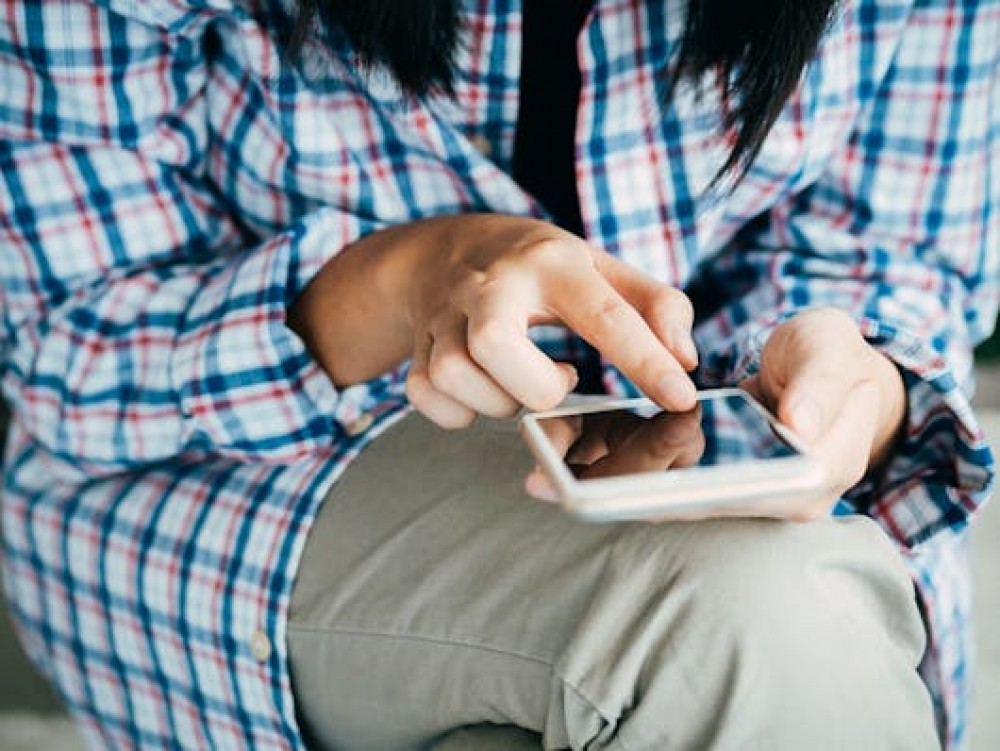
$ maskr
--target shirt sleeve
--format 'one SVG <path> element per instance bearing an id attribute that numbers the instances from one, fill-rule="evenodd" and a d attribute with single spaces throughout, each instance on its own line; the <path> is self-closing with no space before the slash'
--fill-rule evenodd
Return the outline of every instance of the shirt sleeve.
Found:
<path id="1" fill-rule="evenodd" d="M 761 348 L 775 326 L 809 306 L 834 306 L 856 318 L 865 336 L 902 368 L 909 396 L 908 422 L 894 461 L 877 477 L 869 477 L 848 496 L 849 502 L 873 515 L 903 546 L 915 546 L 944 528 L 959 528 L 987 497 L 994 477 L 994 461 L 970 407 L 973 346 L 988 335 L 996 319 L 1000 266 L 1000 2 L 919 2 L 910 12 L 883 78 L 872 83 L 848 142 L 828 163 L 821 178 L 807 189 L 783 201 L 759 219 L 704 269 L 695 284 L 696 296 L 709 302 L 696 333 L 707 356 L 700 376 L 707 384 L 734 383 L 758 367 Z"/>
<path id="2" fill-rule="evenodd" d="M 327 134 L 331 158 L 343 165 L 337 194 L 323 207 L 297 212 L 272 233 L 247 225 L 209 172 L 212 160 L 222 165 L 242 147 L 280 151 L 252 78 L 235 68 L 222 74 L 243 84 L 229 98 L 231 131 L 223 139 L 210 125 L 205 103 L 214 87 L 204 39 L 218 12 L 189 8 L 171 18 L 172 28 L 136 20 L 92 3 L 71 0 L 59 3 L 16 3 L 8 11 L 15 16 L 0 28 L 0 170 L 0 230 L 5 391 L 24 430 L 52 454 L 112 471 L 184 455 L 221 454 L 245 459 L 284 462 L 344 438 L 347 423 L 382 400 L 397 379 L 396 373 L 338 392 L 285 323 L 288 306 L 328 258 L 378 225 L 359 197 L 358 172 L 349 152 L 338 148 L 336 131 Z M 264 201 L 260 189 L 250 199 Z"/>

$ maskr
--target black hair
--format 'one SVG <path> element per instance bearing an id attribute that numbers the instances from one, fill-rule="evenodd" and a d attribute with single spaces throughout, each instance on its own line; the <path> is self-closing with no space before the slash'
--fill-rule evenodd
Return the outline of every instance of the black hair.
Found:
<path id="1" fill-rule="evenodd" d="M 289 53 L 298 57 L 317 20 L 326 29 L 336 26 L 343 30 L 364 66 L 384 65 L 403 89 L 409 93 L 421 96 L 435 89 L 451 93 L 455 70 L 455 56 L 460 41 L 462 24 L 461 0 L 296 0 L 297 14 L 289 42 Z"/>
<path id="2" fill-rule="evenodd" d="M 699 84 L 709 75 L 721 82 L 725 110 L 722 122 L 734 145 L 716 180 L 731 172 L 741 176 L 757 156 L 770 130 L 815 54 L 822 36 L 831 19 L 838 0 L 689 0 L 685 29 L 678 55 L 666 75 L 668 96 L 682 79 Z M 343 30 L 364 66 L 384 65 L 405 91 L 420 96 L 434 89 L 450 93 L 455 72 L 455 56 L 461 37 L 461 0 L 297 0 L 297 16 L 289 50 L 295 56 L 317 20 L 327 28 L 337 25 Z"/>
<path id="3" fill-rule="evenodd" d="M 686 78 L 697 81 L 714 72 L 722 83 L 725 129 L 734 135 L 733 147 L 717 178 L 734 171 L 741 176 L 757 156 L 770 130 L 797 86 L 807 66 L 816 54 L 820 40 L 833 16 L 838 0 L 689 0 L 687 18 L 676 70 L 671 81 L 670 92 L 679 80 Z"/>

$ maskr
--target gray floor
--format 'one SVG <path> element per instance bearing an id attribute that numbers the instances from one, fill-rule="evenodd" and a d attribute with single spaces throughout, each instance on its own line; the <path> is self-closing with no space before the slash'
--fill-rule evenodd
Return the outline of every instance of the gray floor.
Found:
<path id="1" fill-rule="evenodd" d="M 4 751 L 75 751 L 81 747 L 73 727 L 63 716 L 57 700 L 47 686 L 26 663 L 17 647 L 5 614 L 0 614 L 0 748 Z M 1000 588 L 997 584 L 997 573 L 1000 569 L 1000 503 L 992 503 L 981 515 L 974 532 L 975 578 L 977 597 L 976 627 L 978 647 L 977 686 L 972 725 L 973 751 L 991 751 L 1000 748 L 1000 715 L 997 711 L 997 701 L 1000 696 Z M 993 445 L 1000 448 L 1000 367 L 981 372 L 977 403 L 986 428 L 992 438 Z"/>

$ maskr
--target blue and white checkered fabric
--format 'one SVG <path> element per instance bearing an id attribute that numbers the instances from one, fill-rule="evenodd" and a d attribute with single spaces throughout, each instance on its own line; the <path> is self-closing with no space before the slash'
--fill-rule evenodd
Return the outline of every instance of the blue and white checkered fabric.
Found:
<path id="1" fill-rule="evenodd" d="M 283 322 L 288 305 L 332 255 L 368 232 L 421 217 L 477 211 L 545 216 L 510 178 L 518 99 L 520 14 L 517 0 L 469 0 L 456 99 L 403 97 L 382 75 L 361 73 L 346 42 L 334 32 L 305 68 L 292 65 L 276 43 L 289 21 L 279 2 L 220 0 L 0 0 L 0 346 L 4 393 L 15 409 L 4 478 L 5 579 L 23 639 L 97 747 L 302 749 L 285 658 L 286 610 L 299 556 L 321 497 L 351 459 L 404 409 L 403 370 L 345 390 L 335 389 Z M 704 192 L 730 146 L 719 127 L 718 87 L 683 88 L 663 107 L 658 75 L 676 51 L 686 4 L 681 0 L 600 0 L 579 41 L 583 83 L 577 138 L 579 192 L 588 238 L 641 269 L 679 287 L 695 282 L 715 304 L 698 326 L 703 385 L 731 383 L 754 368 L 761 343 L 775 323 L 811 305 L 842 307 L 908 374 L 910 420 L 898 458 L 879 482 L 858 488 L 847 503 L 875 517 L 905 552 L 926 606 L 933 641 L 924 668 L 951 749 L 964 747 L 969 597 L 963 531 L 993 478 L 993 461 L 969 408 L 970 350 L 995 321 L 1000 269 L 1000 0 L 847 0 L 747 178 L 726 198 Z M 550 352 L 567 355 L 580 350 L 564 332 L 540 332 Z M 608 389 L 623 393 L 630 388 L 609 368 Z"/>

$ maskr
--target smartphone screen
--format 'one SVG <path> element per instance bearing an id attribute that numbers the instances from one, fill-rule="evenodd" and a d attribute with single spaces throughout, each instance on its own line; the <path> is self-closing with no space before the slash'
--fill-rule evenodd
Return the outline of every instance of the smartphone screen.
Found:
<path id="1" fill-rule="evenodd" d="M 646 409 L 622 409 L 539 419 L 539 426 L 564 455 L 564 459 L 572 474 L 581 481 L 645 472 L 668 471 L 697 467 L 715 467 L 801 455 L 798 451 L 781 437 L 764 414 L 744 394 L 731 392 L 725 395 L 702 399 L 692 411 L 681 413 L 668 413 L 653 407 Z"/>

